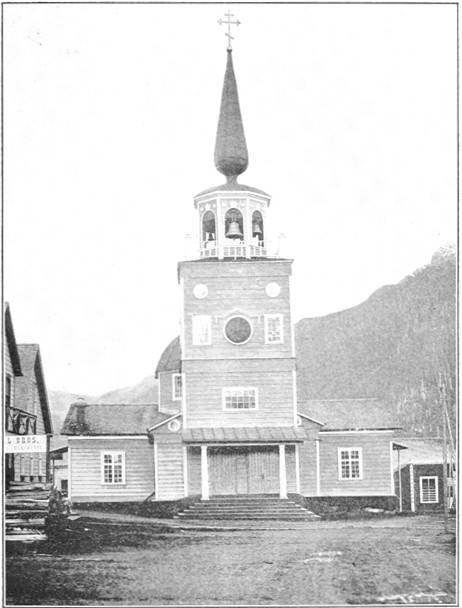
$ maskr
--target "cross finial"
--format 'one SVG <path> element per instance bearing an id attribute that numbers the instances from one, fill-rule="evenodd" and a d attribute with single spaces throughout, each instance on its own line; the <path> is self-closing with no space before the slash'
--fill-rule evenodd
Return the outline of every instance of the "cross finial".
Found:
<path id="1" fill-rule="evenodd" d="M 224 14 L 227 19 L 226 21 L 220 18 L 217 22 L 221 25 L 227 25 L 228 27 L 228 32 L 225 32 L 225 34 L 228 38 L 228 49 L 232 48 L 231 42 L 234 38 L 231 34 L 231 25 L 236 25 L 236 26 L 240 25 L 240 21 L 236 19 L 237 20 L 233 21 L 230 19 L 235 15 L 231 13 L 228 9 L 228 13 Z"/>

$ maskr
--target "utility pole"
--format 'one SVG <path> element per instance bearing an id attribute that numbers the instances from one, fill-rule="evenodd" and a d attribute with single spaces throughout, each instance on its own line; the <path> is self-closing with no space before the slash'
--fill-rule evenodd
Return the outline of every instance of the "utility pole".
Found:
<path id="1" fill-rule="evenodd" d="M 443 424 L 442 431 L 443 466 L 443 495 L 444 505 L 443 503 L 444 511 L 444 529 L 445 533 L 449 533 L 448 508 L 448 486 L 447 463 L 447 432 L 446 428 L 447 423 L 446 414 L 446 392 L 444 383 L 440 374 L 439 380 L 440 402 L 442 413 Z"/>

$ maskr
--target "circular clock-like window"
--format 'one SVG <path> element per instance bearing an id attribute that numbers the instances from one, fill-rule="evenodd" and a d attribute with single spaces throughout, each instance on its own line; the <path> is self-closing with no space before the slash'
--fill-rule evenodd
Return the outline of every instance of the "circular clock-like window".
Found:
<path id="1" fill-rule="evenodd" d="M 265 290 L 268 296 L 272 297 L 276 297 L 280 294 L 281 288 L 278 283 L 272 282 L 267 285 Z"/>
<path id="2" fill-rule="evenodd" d="M 225 336 L 231 343 L 238 344 L 242 344 L 248 341 L 252 334 L 252 327 L 249 321 L 245 318 L 241 316 L 235 316 L 228 320 L 225 326 L 224 330 Z"/>
<path id="3" fill-rule="evenodd" d="M 193 292 L 194 296 L 199 299 L 202 299 L 206 297 L 208 293 L 208 289 L 206 285 L 202 284 L 198 284 L 194 286 Z"/>

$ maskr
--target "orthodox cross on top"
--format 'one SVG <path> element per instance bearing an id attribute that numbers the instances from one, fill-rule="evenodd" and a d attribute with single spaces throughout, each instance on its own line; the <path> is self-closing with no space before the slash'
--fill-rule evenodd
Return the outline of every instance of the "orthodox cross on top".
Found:
<path id="1" fill-rule="evenodd" d="M 231 19 L 234 15 L 233 13 L 232 15 L 228 9 L 228 13 L 225 14 L 225 17 L 228 17 L 226 21 L 220 18 L 217 22 L 221 25 L 226 25 L 228 26 L 228 30 L 227 34 L 225 31 L 225 34 L 228 38 L 228 49 L 232 48 L 231 42 L 234 38 L 231 34 L 231 25 L 236 25 L 236 26 L 240 25 L 240 21 L 236 19 L 237 20 L 233 21 Z"/>

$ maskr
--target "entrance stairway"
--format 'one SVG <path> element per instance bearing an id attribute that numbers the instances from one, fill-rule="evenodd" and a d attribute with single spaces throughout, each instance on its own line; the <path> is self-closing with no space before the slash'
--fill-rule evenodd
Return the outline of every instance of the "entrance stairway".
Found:
<path id="1" fill-rule="evenodd" d="M 319 516 L 288 499 L 281 499 L 277 497 L 242 497 L 225 496 L 221 497 L 213 497 L 209 500 L 197 502 L 174 517 L 183 520 L 257 520 L 302 521 L 319 519 Z"/>

